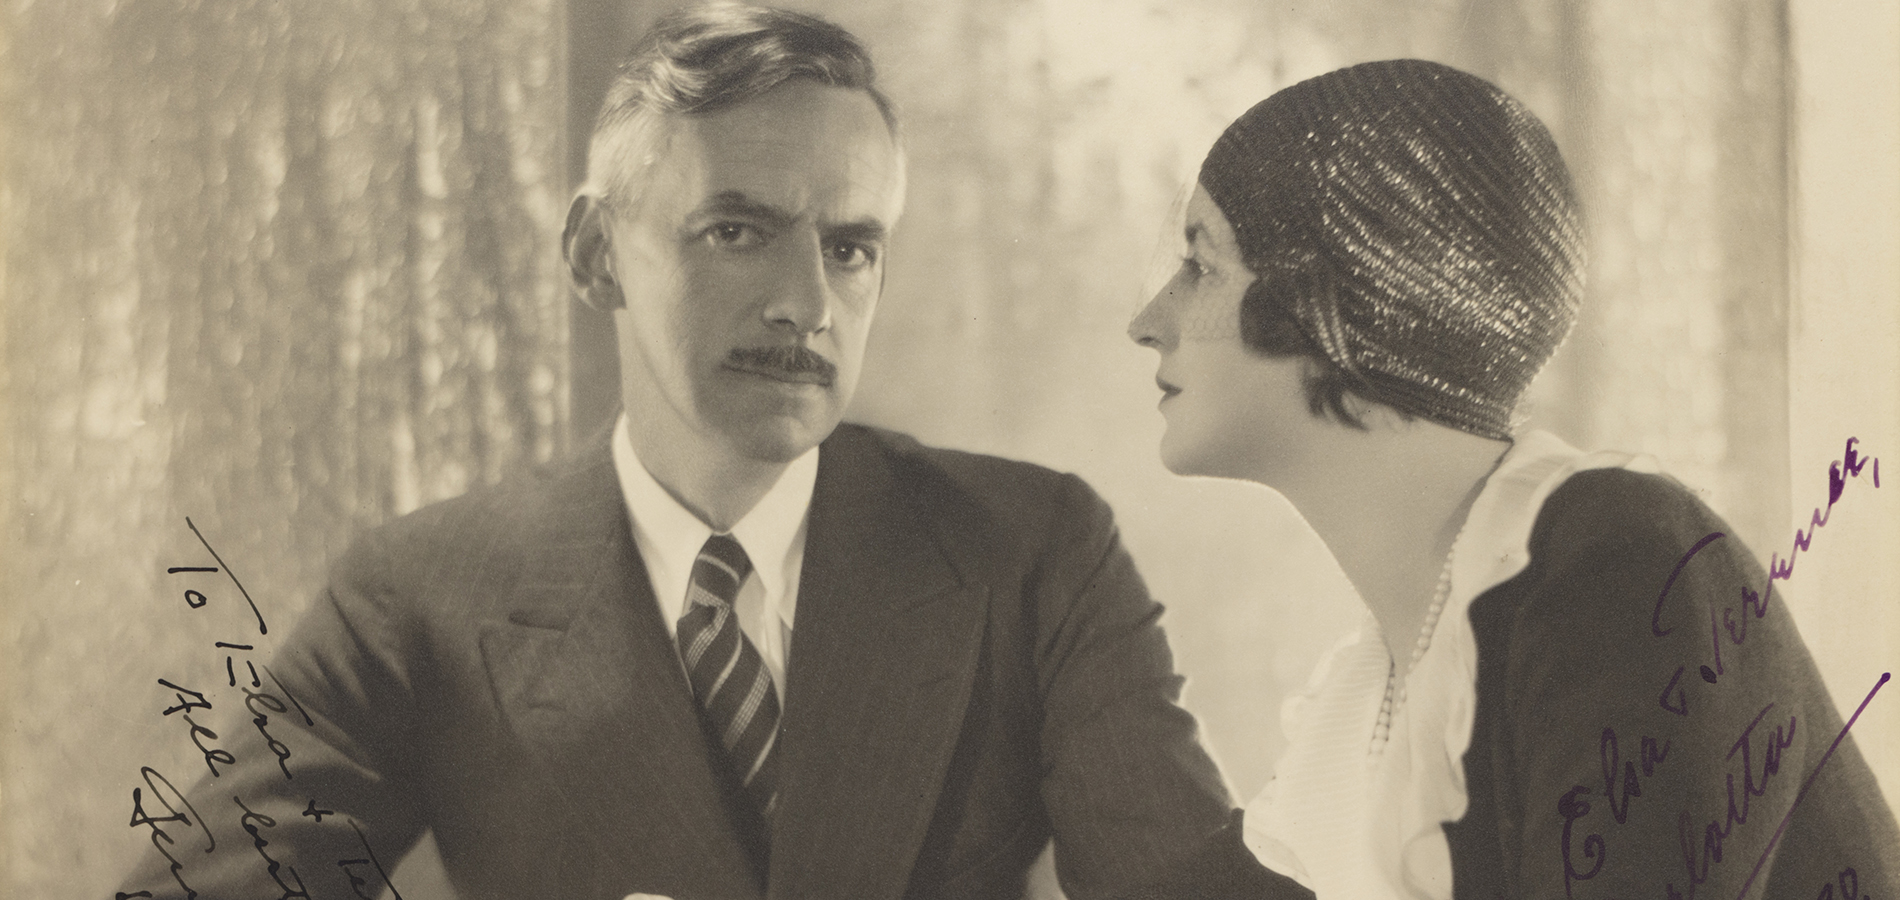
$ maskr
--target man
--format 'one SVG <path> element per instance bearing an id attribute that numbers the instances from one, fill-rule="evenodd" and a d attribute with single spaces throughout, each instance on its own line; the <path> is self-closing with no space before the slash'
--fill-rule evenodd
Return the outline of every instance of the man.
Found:
<path id="1" fill-rule="evenodd" d="M 450 878 L 464 897 L 1020 897 L 1029 865 L 1053 836 L 1062 883 L 1072 897 L 1265 895 L 1291 885 L 1259 870 L 1238 841 L 1220 775 L 1196 743 L 1157 617 L 1101 503 L 1079 480 L 1021 464 L 924 448 L 898 435 L 841 425 L 880 292 L 887 237 L 901 209 L 905 168 L 888 102 L 874 89 L 870 61 L 850 34 L 809 16 L 724 5 L 690 10 L 657 25 L 611 90 L 590 146 L 590 180 L 573 203 L 562 245 L 579 293 L 613 315 L 622 359 L 624 413 L 610 438 L 543 475 L 426 508 L 370 535 L 349 553 L 274 671 L 309 716 L 279 715 L 271 730 L 292 752 L 287 771 L 251 765 L 192 796 L 199 812 L 243 802 L 246 821 L 209 811 L 246 851 L 180 857 L 184 881 L 208 896 L 296 888 L 314 897 L 375 889 L 367 849 L 388 860 L 432 827 Z M 176 891 L 162 865 L 135 884 Z"/>

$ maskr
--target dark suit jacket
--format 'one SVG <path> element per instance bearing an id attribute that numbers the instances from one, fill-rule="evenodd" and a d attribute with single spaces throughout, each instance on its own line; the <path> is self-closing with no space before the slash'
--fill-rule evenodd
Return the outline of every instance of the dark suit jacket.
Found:
<path id="1" fill-rule="evenodd" d="M 634 543 L 606 444 L 538 476 L 428 507 L 367 535 L 337 564 L 332 583 L 283 650 L 273 672 L 314 724 L 290 707 L 265 729 L 291 751 L 286 779 L 254 727 L 227 732 L 240 764 L 191 796 L 221 840 L 215 854 L 178 851 L 181 878 L 208 896 L 276 896 L 292 870 L 315 898 L 376 890 L 371 848 L 384 868 L 431 827 L 452 880 L 465 898 L 617 898 L 634 891 L 704 898 L 1019 897 L 1026 867 L 1054 835 L 1064 888 L 1074 897 L 1262 895 L 1291 885 L 1261 874 L 1237 839 L 1226 791 L 1176 699 L 1180 687 L 1153 603 L 1119 542 L 1107 507 L 1078 479 L 1015 462 L 924 448 L 904 437 L 845 425 L 824 443 L 812 506 L 780 740 L 781 792 L 766 864 L 752 851 L 729 774 L 713 755 Z M 183 895 L 159 859 L 127 887 Z"/>

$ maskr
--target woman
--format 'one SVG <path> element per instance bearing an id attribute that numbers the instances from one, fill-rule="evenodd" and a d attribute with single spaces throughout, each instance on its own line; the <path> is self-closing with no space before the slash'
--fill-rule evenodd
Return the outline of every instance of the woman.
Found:
<path id="1" fill-rule="evenodd" d="M 1580 298 L 1581 232 L 1569 177 L 1547 130 L 1521 105 L 1485 81 L 1430 62 L 1390 61 L 1346 68 L 1281 90 L 1236 121 L 1210 150 L 1187 211 L 1187 259 L 1130 328 L 1136 342 L 1159 351 L 1164 463 L 1176 473 L 1250 479 L 1283 493 L 1326 542 L 1369 610 L 1362 629 L 1337 648 L 1287 715 L 1289 746 L 1273 782 L 1247 810 L 1248 841 L 1262 861 L 1330 898 L 1893 896 L 1900 834 L 1851 738 L 1831 750 L 1843 726 L 1779 598 L 1745 600 L 1768 583 L 1759 565 L 1708 509 L 1641 458 L 1580 453 L 1545 433 L 1514 434 L 1515 401 L 1571 328 Z"/>

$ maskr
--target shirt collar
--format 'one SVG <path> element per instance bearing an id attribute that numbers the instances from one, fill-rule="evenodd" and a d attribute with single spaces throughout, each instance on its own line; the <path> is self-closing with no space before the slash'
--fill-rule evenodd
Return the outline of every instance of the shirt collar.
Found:
<path id="1" fill-rule="evenodd" d="M 639 550 L 648 568 L 665 621 L 672 624 L 680 617 L 693 562 L 712 529 L 678 502 L 652 476 L 633 451 L 627 417 L 622 413 L 615 426 L 612 442 L 614 464 Z M 788 582 L 801 570 L 805 526 L 817 475 L 818 451 L 815 447 L 792 461 L 760 501 L 730 531 L 746 552 L 764 589 L 766 610 L 775 612 L 785 627 L 793 627 L 797 588 Z"/>

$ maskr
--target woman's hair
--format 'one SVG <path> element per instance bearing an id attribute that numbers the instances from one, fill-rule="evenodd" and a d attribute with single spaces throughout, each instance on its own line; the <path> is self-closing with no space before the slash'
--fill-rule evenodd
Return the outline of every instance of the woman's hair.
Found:
<path id="1" fill-rule="evenodd" d="M 1199 181 L 1232 225 L 1243 259 L 1257 277 L 1241 301 L 1242 336 L 1247 345 L 1265 354 L 1309 356 L 1316 364 L 1305 388 L 1312 411 L 1362 425 L 1345 404 L 1346 393 L 1490 439 L 1508 439 L 1518 397 L 1568 333 L 1580 301 L 1583 259 L 1581 226 L 1569 174 L 1548 131 L 1523 105 L 1483 80 L 1436 63 L 1396 59 L 1344 68 L 1288 87 L 1255 106 L 1228 128 L 1208 154 Z"/>

